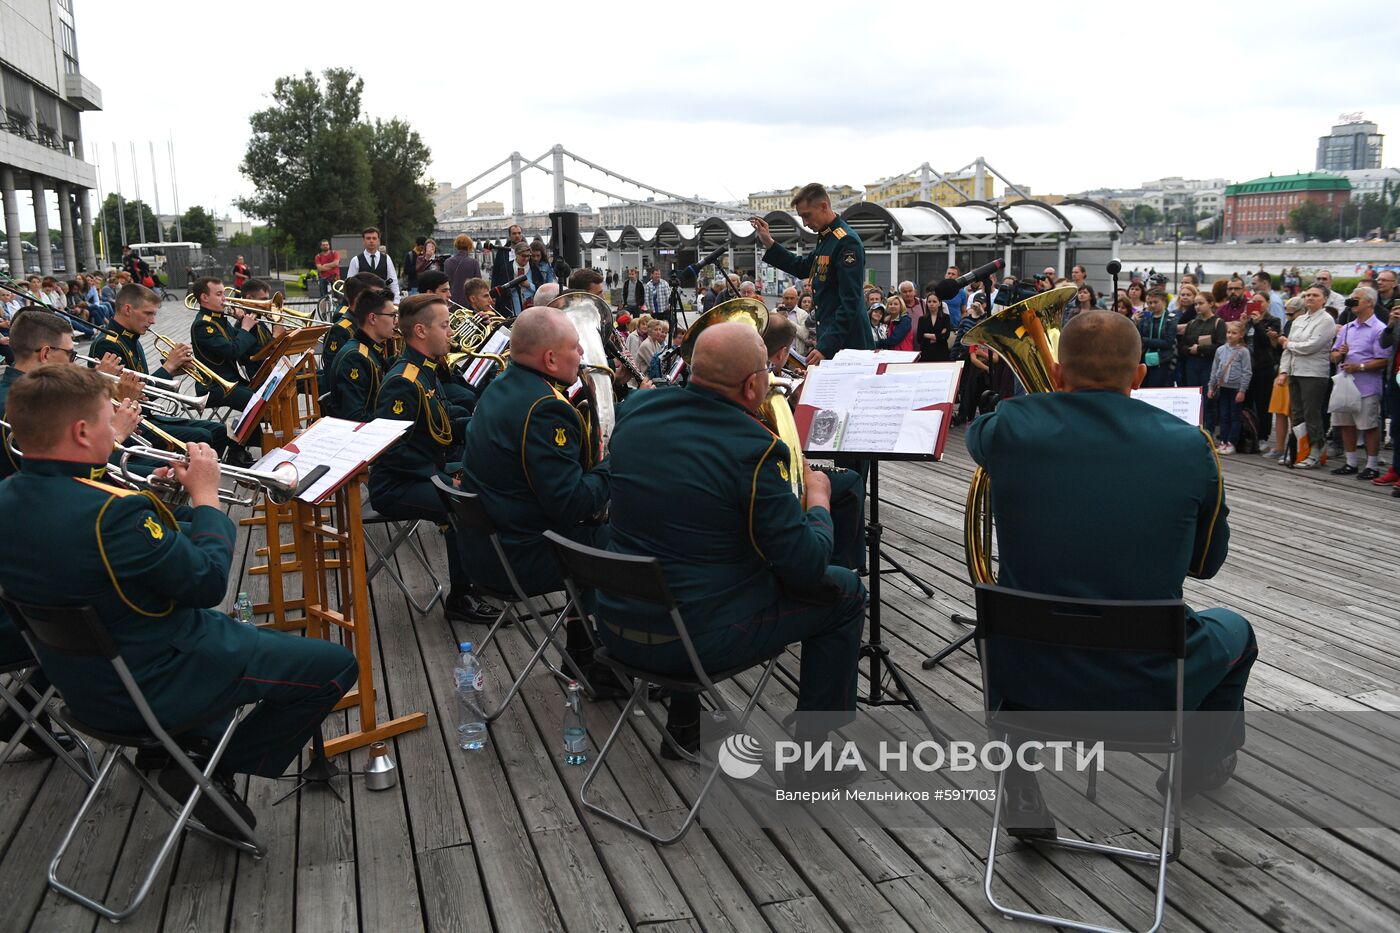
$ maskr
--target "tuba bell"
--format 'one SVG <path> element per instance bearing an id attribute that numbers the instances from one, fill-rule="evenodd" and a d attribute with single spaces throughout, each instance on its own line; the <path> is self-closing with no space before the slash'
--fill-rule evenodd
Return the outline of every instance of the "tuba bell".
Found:
<path id="1" fill-rule="evenodd" d="M 1005 360 L 1028 393 L 1055 392 L 1050 373 L 1051 364 L 1056 362 L 1063 313 L 1078 291 L 1075 286 L 1062 286 L 1035 295 L 991 314 L 964 335 L 961 342 L 966 346 L 987 345 Z M 994 519 L 990 500 L 990 476 L 979 466 L 973 475 L 966 500 L 964 530 L 965 562 L 973 584 L 996 582 L 996 573 L 992 565 Z"/>

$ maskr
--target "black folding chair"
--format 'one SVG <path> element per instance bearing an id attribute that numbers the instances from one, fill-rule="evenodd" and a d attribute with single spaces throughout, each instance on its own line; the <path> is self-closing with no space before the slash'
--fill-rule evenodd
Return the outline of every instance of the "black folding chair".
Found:
<path id="1" fill-rule="evenodd" d="M 134 914 L 149 893 L 163 865 L 186 828 L 261 859 L 267 850 L 250 827 L 210 781 L 236 729 L 256 707 L 256 703 L 231 710 L 232 720 L 218 740 L 203 771 L 191 760 L 187 752 L 172 738 L 205 722 L 207 718 L 172 728 L 164 727 L 154 714 L 96 610 L 92 606 L 52 607 L 22 604 L 1 596 L 0 601 L 33 647 L 41 646 L 50 654 L 72 658 L 99 658 L 109 662 L 146 727 L 145 731 L 119 732 L 95 727 L 77 718 L 67 706 L 60 712 L 64 723 L 78 732 L 106 743 L 107 749 L 90 790 L 63 837 L 48 867 L 48 883 L 53 889 L 114 922 Z M 91 809 L 120 762 L 175 821 L 127 906 L 117 909 L 80 892 L 57 879 L 60 863 Z M 127 749 L 163 749 L 175 764 L 182 768 L 195 785 L 184 802 L 175 801 L 157 784 L 140 771 L 125 753 Z M 234 839 L 212 831 L 191 816 L 201 795 L 207 795 L 244 838 Z"/>
<path id="2" fill-rule="evenodd" d="M 60 714 L 47 708 L 57 695 L 57 689 L 51 685 L 41 693 L 30 681 L 39 670 L 37 660 L 30 659 L 0 667 L 0 674 L 10 677 L 8 685 L 0 680 L 0 701 L 20 718 L 20 726 L 7 742 L 4 750 L 0 752 L 0 767 L 6 763 L 25 737 L 32 731 L 57 759 L 74 771 L 85 783 L 92 785 L 97 768 L 90 746 L 63 721 Z M 52 733 L 40 723 L 38 717 L 47 709 L 52 721 L 60 724 L 76 744 L 75 750 L 83 755 L 85 762 L 80 762 L 74 754 L 60 744 Z"/>
<path id="3" fill-rule="evenodd" d="M 490 541 L 513 589 L 508 594 L 474 582 L 475 588 L 483 595 L 501 603 L 503 608 L 480 643 L 473 645 L 478 658 L 491 643 L 502 627 L 517 622 L 519 629 L 533 650 L 532 656 L 520 670 L 507 692 L 495 709 L 485 714 L 485 722 L 493 722 L 502 715 L 548 647 L 553 646 L 572 673 L 572 678 L 546 659 L 545 664 L 555 676 L 564 680 L 575 679 L 590 693 L 594 692 L 591 683 L 558 636 L 576 602 L 570 600 L 559 610 L 552 623 L 547 623 L 544 617 L 552 608 L 538 609 L 534 598 L 545 594 L 526 594 L 506 554 L 497 529 L 477 494 L 461 491 L 436 476 L 432 479 L 447 508 L 454 531 L 460 535 L 485 535 Z M 527 618 L 538 628 L 538 635 L 529 628 Z M 525 616 L 520 614 L 515 607 L 524 604 Z"/>
<path id="4" fill-rule="evenodd" d="M 687 628 L 666 583 L 659 559 L 617 554 L 577 543 L 549 530 L 544 534 L 565 573 L 565 584 L 572 602 L 578 606 L 580 590 L 588 588 L 664 608 L 691 664 L 692 675 L 663 673 L 621 662 L 601 647 L 595 657 L 616 671 L 620 679 L 629 679 L 635 685 L 615 724 L 579 789 L 579 801 L 587 810 L 663 846 L 677 842 L 689 831 L 720 770 L 720 762 L 689 752 L 676 742 L 649 703 L 641 707 L 672 750 L 688 761 L 709 766 L 710 771 L 681 825 L 669 837 L 660 835 L 587 799 L 588 790 L 606 761 L 632 711 L 653 684 L 677 693 L 708 695 L 716 713 L 742 732 L 784 649 L 780 647 L 769 657 L 729 670 L 709 672 L 698 657 Z M 763 670 L 746 705 L 738 711 L 715 686 L 761 664 Z"/>
<path id="5" fill-rule="evenodd" d="M 434 572 L 420 537 L 421 520 L 409 519 L 392 519 L 378 512 L 367 503 L 362 510 L 362 525 L 367 529 L 382 525 L 386 530 L 387 542 L 382 548 L 368 532 L 364 537 L 365 543 L 376 557 L 367 567 L 366 580 L 370 582 L 382 571 L 387 573 L 392 581 L 419 614 L 426 614 L 444 597 L 444 588 Z M 420 603 L 391 560 L 403 544 L 408 544 L 409 553 L 426 572 L 433 587 L 433 594 L 426 603 Z"/>
<path id="6" fill-rule="evenodd" d="M 1184 717 L 1185 604 L 1180 600 L 1119 601 L 1074 599 L 1024 592 L 982 583 L 976 586 L 977 625 L 975 635 L 979 649 L 984 695 L 1001 697 L 997 710 L 988 709 L 989 730 L 1003 741 L 1027 738 L 1055 741 L 1102 741 L 1105 750 L 1167 755 L 1168 788 L 1163 801 L 1160 844 L 1155 851 L 1133 849 L 1061 836 L 1031 842 L 1117 858 L 1157 863 L 1153 924 L 1143 933 L 1153 933 L 1162 925 L 1167 864 L 1180 854 L 1181 763 Z M 1175 692 L 1164 689 L 1164 702 L 1170 693 L 1175 702 L 1163 704 L 1163 716 L 1138 719 L 1131 734 L 1100 716 L 1032 718 L 1021 714 L 1041 711 L 1020 699 L 1024 682 L 1012 676 L 1000 677 L 998 650 L 1016 642 L 1021 652 L 1047 646 L 1086 653 L 1153 654 L 1176 658 Z M 999 803 L 994 809 L 983 890 L 990 905 L 1005 916 L 1096 933 L 1127 933 L 1116 928 L 1013 908 L 998 902 L 992 892 L 1001 812 Z M 1099 711 L 1112 701 L 1112 686 L 1094 686 Z M 997 801 L 1004 799 L 1005 769 L 998 776 Z M 1047 666 L 1038 687 L 1056 676 L 1054 668 Z M 1094 798 L 1096 772 L 1091 770 L 1088 797 Z M 1072 684 L 1072 690 L 1084 693 L 1084 684 Z"/>

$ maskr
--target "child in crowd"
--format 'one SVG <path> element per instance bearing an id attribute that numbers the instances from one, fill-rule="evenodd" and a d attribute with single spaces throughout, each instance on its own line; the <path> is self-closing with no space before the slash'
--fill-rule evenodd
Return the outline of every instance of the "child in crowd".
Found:
<path id="1" fill-rule="evenodd" d="M 1249 349 L 1244 344 L 1244 324 L 1238 320 L 1226 324 L 1226 344 L 1215 352 L 1209 382 L 1209 397 L 1216 400 L 1220 442 L 1216 449 L 1219 454 L 1227 455 L 1236 453 L 1235 443 L 1239 438 L 1241 426 L 1241 410 L 1252 375 Z"/>

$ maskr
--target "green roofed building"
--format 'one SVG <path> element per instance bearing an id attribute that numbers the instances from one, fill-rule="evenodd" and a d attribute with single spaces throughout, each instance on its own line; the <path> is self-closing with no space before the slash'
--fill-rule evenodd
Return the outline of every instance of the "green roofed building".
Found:
<path id="1" fill-rule="evenodd" d="M 1310 172 L 1283 176 L 1267 176 L 1228 186 L 1225 190 L 1224 232 L 1227 238 L 1276 235 L 1279 225 L 1287 225 L 1289 211 L 1306 202 L 1313 202 L 1335 213 L 1349 200 L 1351 185 L 1346 177 L 1322 172 Z"/>

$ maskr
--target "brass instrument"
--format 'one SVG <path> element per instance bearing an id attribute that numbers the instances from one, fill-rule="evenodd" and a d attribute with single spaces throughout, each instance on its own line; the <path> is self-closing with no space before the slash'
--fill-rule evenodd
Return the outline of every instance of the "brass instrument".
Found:
<path id="1" fill-rule="evenodd" d="M 583 418 L 586 432 L 584 447 L 588 452 L 590 467 L 605 455 L 615 421 L 615 397 L 612 368 L 608 365 L 603 333 L 608 322 L 612 321 L 612 309 L 603 299 L 587 291 L 569 289 L 548 302 L 548 307 L 558 310 L 569 320 L 578 335 L 583 354 L 579 375 L 584 388 L 571 399 Z"/>
<path id="2" fill-rule="evenodd" d="M 189 362 L 181 371 L 190 377 L 198 384 L 202 386 L 213 384 L 219 385 L 225 396 L 236 387 L 236 383 L 223 378 L 216 372 L 193 356 Z M 153 338 L 155 346 L 163 361 L 168 358 L 177 343 L 170 338 L 158 333 L 154 333 Z"/>
<path id="3" fill-rule="evenodd" d="M 448 322 L 452 337 L 452 350 L 445 358 L 446 365 L 455 369 L 456 365 L 471 359 L 488 359 L 505 369 L 509 356 L 508 346 L 499 354 L 481 352 L 483 348 L 500 327 L 507 325 L 508 319 L 494 312 L 488 313 L 484 318 L 471 308 L 461 305 L 448 299 L 450 311 Z"/>
<path id="4" fill-rule="evenodd" d="M 198 299 L 193 290 L 189 290 L 183 300 L 183 304 L 187 309 L 197 313 L 204 310 L 198 303 Z M 232 299 L 238 298 L 240 294 L 239 290 L 230 286 L 225 288 L 224 299 L 226 302 Z"/>
<path id="5" fill-rule="evenodd" d="M 160 388 L 154 385 L 145 385 L 140 402 L 142 407 L 155 413 L 177 418 L 183 408 L 197 413 L 207 407 L 209 395 L 192 396 Z M 100 375 L 115 383 L 120 383 L 122 377 L 113 375 L 101 370 L 95 370 Z"/>
<path id="6" fill-rule="evenodd" d="M 150 385 L 172 392 L 178 392 L 181 383 L 177 380 L 164 378 L 144 373 L 139 370 L 130 370 L 123 367 L 122 374 L 129 372 L 134 373 L 139 380 Z M 101 360 L 81 353 L 75 353 L 74 360 L 85 363 L 95 367 L 101 364 Z"/>
<path id="7" fill-rule="evenodd" d="M 225 304 L 240 309 L 246 314 L 252 314 L 272 325 L 292 329 L 298 329 L 316 324 L 313 310 L 299 311 L 285 305 L 285 294 L 279 291 L 269 300 L 256 300 L 225 296 Z"/>
<path id="8" fill-rule="evenodd" d="M 277 504 L 288 502 L 295 495 L 299 480 L 294 464 L 285 463 L 269 472 L 236 467 L 219 463 L 220 474 L 234 482 L 235 486 L 264 491 L 269 500 Z M 120 476 L 125 483 L 135 488 L 144 488 L 162 495 L 179 497 L 184 489 L 174 479 L 154 476 L 143 477 L 130 472 L 129 460 L 133 457 L 174 465 L 189 463 L 186 455 L 138 445 L 121 448 Z M 233 489 L 219 489 L 219 500 L 226 503 L 250 506 L 257 504 L 256 494 L 240 495 Z"/>
<path id="9" fill-rule="evenodd" d="M 800 438 L 788 399 L 793 386 L 792 380 L 769 373 L 769 392 L 756 414 L 763 423 L 784 442 L 788 449 L 787 476 L 794 492 L 805 510 L 806 502 L 804 477 L 805 459 Z M 690 328 L 679 352 L 689 365 L 698 336 L 708 328 L 716 324 L 734 321 L 752 324 L 761 336 L 768 323 L 768 310 L 762 301 L 749 298 L 736 298 L 720 303 L 698 318 Z"/>
<path id="10" fill-rule="evenodd" d="M 1078 291 L 1074 286 L 1063 286 L 1043 292 L 991 314 L 962 337 L 963 345 L 987 345 L 1007 362 L 1028 393 L 1054 391 L 1049 369 L 1056 360 L 1063 311 Z M 964 528 L 965 561 L 972 583 L 996 583 L 996 573 L 992 566 L 993 516 L 990 495 L 990 477 L 978 466 L 973 475 L 966 500 Z"/>
<path id="11" fill-rule="evenodd" d="M 164 430 L 158 425 L 144 418 L 138 423 L 138 429 L 168 445 L 173 450 L 182 454 L 187 452 L 187 444 Z M 114 408 L 119 408 L 122 402 L 114 398 L 110 400 Z"/>

